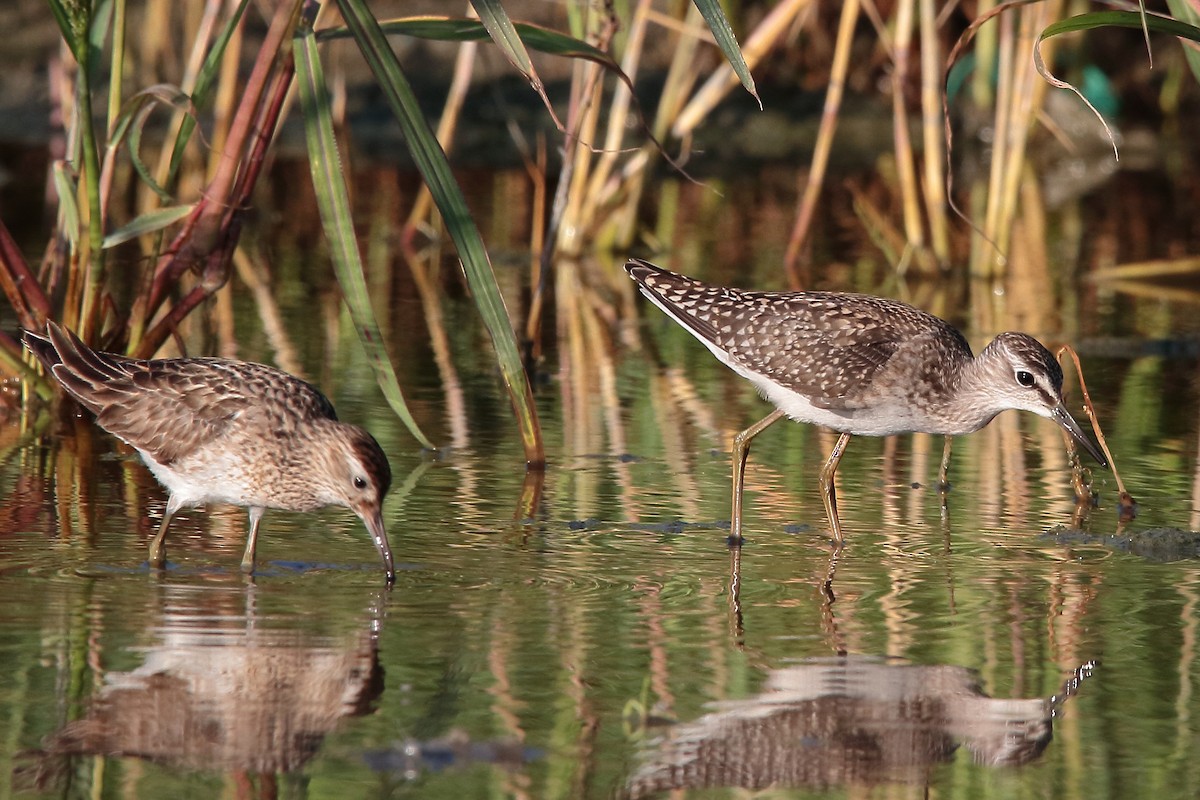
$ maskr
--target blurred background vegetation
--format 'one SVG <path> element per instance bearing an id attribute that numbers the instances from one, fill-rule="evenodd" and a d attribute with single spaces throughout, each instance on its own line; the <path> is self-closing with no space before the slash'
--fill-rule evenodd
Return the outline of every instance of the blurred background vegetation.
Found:
<path id="1" fill-rule="evenodd" d="M 1200 260 L 1200 118 L 1189 2 L 1148 2 L 1156 18 L 1076 0 L 1018 3 L 899 0 L 418 2 L 255 0 L 5 0 L 0 10 L 0 414 L 0 599 L 4 776 L 34 749 L 114 752 L 47 735 L 103 716 L 102 683 L 174 653 L 184 672 L 235 674 L 263 622 L 321 637 L 278 665 L 308 674 L 320 656 L 363 675 L 366 702 L 382 665 L 389 685 L 377 714 L 345 729 L 312 772 L 312 795 L 346 796 L 344 776 L 364 781 L 360 752 L 464 729 L 477 740 L 521 740 L 546 751 L 527 768 L 477 778 L 497 795 L 610 797 L 625 781 L 642 724 L 699 718 L 709 701 L 752 698 L 778 666 L 849 651 L 975 669 L 992 698 L 1035 699 L 1057 692 L 1080 665 L 1102 656 L 1102 668 L 1069 707 L 1039 768 L 972 772 L 968 758 L 913 779 L 911 792 L 957 797 L 1195 795 L 1200 573 L 1193 558 L 1162 565 L 1137 554 L 1139 527 L 1200 529 L 1195 392 Z M 1116 451 L 1143 505 L 1137 523 L 1117 522 L 1106 503 L 1086 525 L 1075 515 L 1058 431 L 1009 414 L 959 445 L 947 511 L 929 489 L 940 449 L 928 436 L 855 444 L 840 471 L 855 541 L 839 564 L 835 603 L 819 590 L 831 570 L 813 479 L 833 439 L 809 426 L 787 426 L 757 446 L 751 505 L 759 535 L 743 555 L 725 553 L 730 435 L 763 413 L 751 390 L 662 315 L 643 330 L 623 260 L 632 253 L 728 286 L 860 290 L 902 298 L 949 318 L 976 342 L 1008 327 L 1080 347 Z M 146 470 L 88 422 L 64 415 L 49 446 L 33 446 L 50 389 L 17 346 L 17 330 L 59 319 L 100 347 L 139 355 L 212 354 L 268 361 L 313 381 L 383 442 L 397 476 L 388 522 L 407 545 L 398 590 L 384 596 L 352 566 L 364 553 L 357 522 L 271 517 L 273 573 L 255 585 L 220 570 L 241 552 L 245 516 L 222 508 L 187 520 L 187 558 L 160 583 L 138 569 L 162 494 Z M 178 764 L 83 757 L 47 783 L 91 795 L 177 778 Z M 246 698 L 216 685 L 233 714 L 265 745 Z M 177 635 L 217 627 L 225 639 L 194 656 Z M 502 465 L 541 462 L 544 448 L 559 468 L 531 477 Z M 1080 90 L 1092 107 L 1036 71 L 1035 50 L 1049 72 Z M 444 797 L 469 795 L 446 770 Z"/>

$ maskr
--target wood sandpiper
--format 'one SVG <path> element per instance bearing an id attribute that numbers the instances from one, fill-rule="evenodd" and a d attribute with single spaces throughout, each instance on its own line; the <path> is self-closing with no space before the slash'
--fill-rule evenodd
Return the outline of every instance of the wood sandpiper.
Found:
<path id="1" fill-rule="evenodd" d="M 181 508 L 219 501 L 248 508 L 250 526 L 241 569 L 253 572 L 259 523 L 266 508 L 308 512 L 329 505 L 347 506 L 363 520 L 384 563 L 388 583 L 394 582 L 393 560 L 380 510 L 391 481 L 390 464 L 376 440 L 362 428 L 338 421 L 330 401 L 312 385 L 270 366 L 217 358 L 180 358 L 141 360 L 92 350 L 67 329 L 49 322 L 46 337 L 26 331 L 23 342 L 69 394 L 96 416 L 96 423 L 134 448 L 170 494 L 162 522 L 149 548 L 149 563 L 156 568 L 165 564 L 164 538 L 172 516 Z"/>
<path id="2" fill-rule="evenodd" d="M 917 432 L 952 436 L 978 431 L 1003 410 L 1026 410 L 1055 421 L 1105 468 L 1108 462 L 1067 411 L 1062 398 L 1063 371 L 1049 351 L 1031 336 L 1015 332 L 1001 333 L 975 358 L 963 334 L 943 320 L 899 301 L 859 294 L 818 292 L 756 292 L 713 286 L 666 270 L 639 259 L 629 259 L 625 268 L 647 298 L 706 346 L 723 363 L 753 383 L 777 409 L 734 437 L 731 540 L 740 541 L 744 471 L 751 439 L 782 417 L 824 426 L 841 434 L 819 475 L 823 503 L 838 547 L 844 542 L 837 513 L 834 474 L 851 435 L 881 436 Z"/>

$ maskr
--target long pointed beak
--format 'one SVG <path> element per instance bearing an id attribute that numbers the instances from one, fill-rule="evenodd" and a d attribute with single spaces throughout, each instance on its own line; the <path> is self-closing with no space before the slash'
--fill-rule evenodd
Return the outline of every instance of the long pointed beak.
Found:
<path id="1" fill-rule="evenodd" d="M 386 580 L 389 585 L 395 582 L 395 574 L 393 558 L 383 521 L 381 509 L 371 511 L 364 510 L 361 516 L 383 561 L 386 574 Z"/>
<path id="2" fill-rule="evenodd" d="M 1108 469 L 1109 465 L 1107 460 L 1099 449 L 1084 433 L 1076 422 L 1063 405 L 1059 404 L 1052 412 L 1050 418 L 1068 432 L 1103 468 Z"/>

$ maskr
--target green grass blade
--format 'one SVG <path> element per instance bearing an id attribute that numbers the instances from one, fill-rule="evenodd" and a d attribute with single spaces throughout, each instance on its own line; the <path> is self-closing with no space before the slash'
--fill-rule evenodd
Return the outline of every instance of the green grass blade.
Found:
<path id="1" fill-rule="evenodd" d="M 1122 27 L 1161 33 L 1200 42 L 1200 28 L 1182 21 L 1152 14 L 1142 14 L 1130 11 L 1105 11 L 1088 13 L 1072 17 L 1049 25 L 1042 32 L 1039 39 L 1044 40 L 1053 36 L 1066 33 L 1092 30 L 1105 27 Z"/>
<path id="2" fill-rule="evenodd" d="M 210 89 L 219 75 L 222 62 L 228 45 L 250 0 L 241 0 L 214 43 L 197 74 L 196 80 L 191 93 L 192 106 L 199 108 L 206 104 Z M 172 184 L 180 166 L 185 148 L 196 123 L 195 119 L 186 116 L 182 121 L 177 138 L 174 144 L 166 181 L 168 187 Z"/>
<path id="3" fill-rule="evenodd" d="M 537 77 L 530 57 L 513 24 L 499 0 L 471 0 L 472 5 L 489 35 L 512 65 L 521 72 L 536 86 L 540 85 L 540 81 Z"/>
<path id="4" fill-rule="evenodd" d="M 416 97 L 382 31 L 363 0 L 338 0 L 338 7 L 399 122 L 410 151 L 440 211 L 458 251 L 469 286 L 495 349 L 498 363 L 516 413 L 528 465 L 544 464 L 543 445 L 531 388 L 521 360 L 515 336 L 482 239 L 444 153 L 420 110 Z"/>
<path id="5" fill-rule="evenodd" d="M 66 163 L 61 160 L 54 162 L 52 169 L 53 183 L 59 199 L 59 214 L 58 231 L 66 239 L 73 249 L 78 247 L 81 236 L 81 215 L 77 200 L 78 196 L 77 184 Z"/>
<path id="6" fill-rule="evenodd" d="M 60 33 L 78 62 L 80 50 L 76 33 L 76 22 L 63 0 L 48 0 L 51 11 L 59 27 Z"/>
<path id="7" fill-rule="evenodd" d="M 156 232 L 188 216 L 195 208 L 194 204 L 187 204 L 164 207 L 141 214 L 120 228 L 108 234 L 103 241 L 103 248 L 110 248 L 145 234 Z"/>
<path id="8" fill-rule="evenodd" d="M 1040 48 L 1041 42 L 1053 36 L 1108 27 L 1123 27 L 1165 34 L 1200 42 L 1200 28 L 1171 18 L 1128 11 L 1104 11 L 1083 14 L 1051 24 L 1043 30 L 1034 49 L 1034 63 L 1037 71 L 1050 85 L 1072 91 L 1084 102 L 1102 124 L 1112 144 L 1114 156 L 1119 158 L 1116 141 L 1107 123 L 1099 112 L 1075 86 L 1054 76 L 1045 65 Z"/>
<path id="9" fill-rule="evenodd" d="M 511 64 L 521 72 L 541 99 L 552 117 L 558 122 L 542 82 L 536 71 L 525 46 L 512 21 L 499 0 L 471 0 L 472 5 L 492 40 L 500 49 Z"/>
<path id="10" fill-rule="evenodd" d="M 295 58 L 313 182 L 325 233 L 329 242 L 335 270 L 354 325 L 383 392 L 389 403 L 415 438 L 424 446 L 432 449 L 433 445 L 420 429 L 407 406 L 396 375 L 385 349 L 382 338 L 371 304 L 352 220 L 348 195 L 334 135 L 329 98 L 312 28 L 302 25 L 295 41 Z"/>
<path id="11" fill-rule="evenodd" d="M 481 41 L 490 39 L 487 30 L 480 21 L 471 19 L 439 16 L 419 16 L 382 21 L 377 24 L 385 35 L 402 35 L 438 41 Z M 603 65 L 618 73 L 620 69 L 616 62 L 603 51 L 575 37 L 541 26 L 518 22 L 513 25 L 525 47 L 545 54 L 586 59 Z M 320 30 L 317 34 L 318 41 L 348 38 L 352 35 L 345 26 Z"/>
<path id="12" fill-rule="evenodd" d="M 1194 26 L 1200 26 L 1200 8 L 1186 0 L 1167 0 L 1167 5 L 1174 17 L 1181 22 Z M 1200 83 L 1200 50 L 1194 47 L 1184 46 L 1185 57 L 1195 80 Z"/>
<path id="13" fill-rule="evenodd" d="M 744 87 L 757 100 L 761 111 L 762 104 L 757 92 L 753 78 L 745 62 L 735 36 L 718 0 L 694 0 L 695 5 L 705 20 L 715 40 Z"/>
<path id="14" fill-rule="evenodd" d="M 168 84 L 157 84 L 135 94 L 127 101 L 113 122 L 112 134 L 107 146 L 110 153 L 120 147 L 123 141 L 127 140 L 130 158 L 136 172 L 146 185 L 150 188 L 165 202 L 171 202 L 171 195 L 156 182 L 140 155 L 141 134 L 146 120 L 157 105 L 165 105 L 187 114 L 191 118 L 196 114 L 189 97 L 176 87 Z"/>

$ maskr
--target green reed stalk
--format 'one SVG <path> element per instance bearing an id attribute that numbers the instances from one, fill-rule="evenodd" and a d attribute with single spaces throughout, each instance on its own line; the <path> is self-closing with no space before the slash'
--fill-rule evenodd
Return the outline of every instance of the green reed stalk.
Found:
<path id="1" fill-rule="evenodd" d="M 310 19 L 301 24 L 294 46 L 301 98 L 314 189 L 338 279 L 358 335 L 386 399 L 411 433 L 424 447 L 433 449 L 433 445 L 421 430 L 410 411 L 387 353 L 379 327 L 372 309 L 350 209 L 349 195 L 341 168 L 333 126 L 330 101 Z"/>
<path id="2" fill-rule="evenodd" d="M 509 316 L 481 236 L 444 153 L 423 116 L 414 93 L 380 27 L 363 0 L 338 0 L 338 6 L 353 36 L 402 128 L 409 150 L 432 193 L 457 249 L 477 306 L 495 348 L 498 363 L 517 417 L 527 465 L 540 468 L 545 462 L 544 448 L 531 388 L 522 363 Z"/>
<path id="3" fill-rule="evenodd" d="M 87 225 L 88 233 L 86 255 L 88 263 L 77 327 L 80 335 L 87 341 L 94 337 L 98 321 L 100 300 L 105 274 L 99 152 L 91 105 L 92 71 L 100 47 L 95 38 L 103 34 L 103 26 L 98 24 L 91 3 L 52 0 L 51 7 L 65 39 L 76 61 L 78 70 L 75 87 L 75 124 L 79 134 L 78 147 L 82 162 L 83 190 L 88 211 Z"/>

